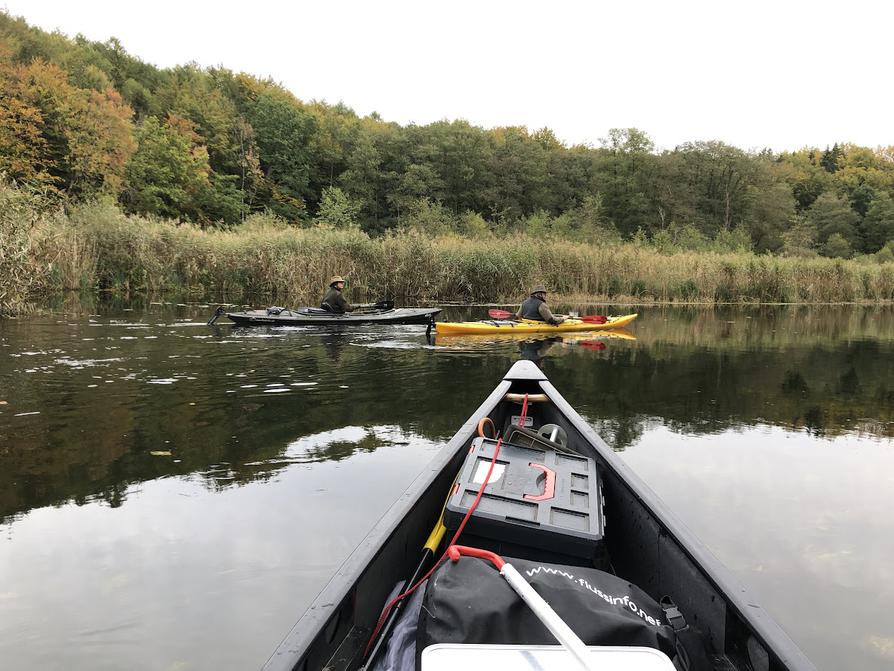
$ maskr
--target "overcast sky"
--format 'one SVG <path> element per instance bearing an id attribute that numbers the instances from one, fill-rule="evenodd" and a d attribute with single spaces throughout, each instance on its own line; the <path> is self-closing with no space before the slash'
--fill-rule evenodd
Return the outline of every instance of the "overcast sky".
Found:
<path id="1" fill-rule="evenodd" d="M 894 145 L 891 32 L 894 6 L 884 0 L 795 1 L 590 0 L 391 2 L 387 0 L 352 2 L 190 1 L 0 0 L 0 6 L 40 27 L 101 41 L 115 35 L 132 55 L 162 67 L 194 61 L 203 66 L 218 65 L 279 81 L 300 98 L 343 102 L 363 116 L 375 110 L 387 121 L 424 124 L 437 120 L 462 118 L 481 126 L 522 125 L 535 129 L 547 126 L 564 142 L 597 144 L 611 127 L 636 127 L 646 131 L 662 149 L 688 141 L 718 139 L 745 149 L 768 147 L 781 150 L 848 142 L 869 146 Z"/>

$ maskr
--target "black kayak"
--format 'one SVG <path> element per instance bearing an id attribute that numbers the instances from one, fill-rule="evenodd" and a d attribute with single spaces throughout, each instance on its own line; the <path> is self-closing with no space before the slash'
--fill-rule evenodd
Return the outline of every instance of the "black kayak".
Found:
<path id="1" fill-rule="evenodd" d="M 359 310 L 351 313 L 337 314 L 318 308 L 305 307 L 293 310 L 280 308 L 239 312 L 225 312 L 219 308 L 220 313 L 225 313 L 227 317 L 238 325 L 249 326 L 257 325 L 276 326 L 337 325 L 354 324 L 432 324 L 435 316 L 442 310 L 438 308 L 397 308 L 377 310 Z M 215 315 L 210 323 L 219 315 Z"/>
<path id="2" fill-rule="evenodd" d="M 369 642 L 394 586 L 414 584 L 444 552 L 456 529 L 463 530 L 455 545 L 470 545 L 537 562 L 572 565 L 567 571 L 602 570 L 614 580 L 627 581 L 656 602 L 669 596 L 682 615 L 678 620 L 669 614 L 662 626 L 676 625 L 684 619 L 699 636 L 706 666 L 713 671 L 816 671 L 814 665 L 730 573 L 588 425 L 532 362 L 519 361 L 405 492 L 395 494 L 395 502 L 342 565 L 265 664 L 264 671 L 349 671 L 376 667 L 369 662 L 414 613 L 408 605 L 399 626 L 386 617 L 379 637 Z M 506 441 L 499 462 L 505 469 L 496 482 L 473 473 L 482 473 L 479 450 L 496 432 Z M 423 640 L 423 622 L 443 631 L 449 622 L 428 611 L 429 598 L 440 582 L 431 579 L 423 587 L 427 606 L 420 611 L 416 644 Z M 569 474 L 569 483 L 562 484 L 562 463 L 587 461 L 598 487 L 587 496 L 580 475 Z M 534 474 L 536 495 L 511 500 L 513 458 L 525 478 Z M 427 652 L 454 654 L 473 647 L 460 631 L 452 648 L 434 645 L 419 651 L 423 671 Z M 481 481 L 482 511 L 475 509 L 467 527 L 455 523 L 474 493 Z M 446 611 L 452 617 L 467 618 L 480 642 L 481 619 L 467 605 Z M 572 510 L 574 501 L 583 501 L 602 522 L 593 526 L 583 522 L 587 516 Z M 534 510 L 550 504 L 550 515 L 527 518 L 523 506 Z M 546 499 L 561 493 L 572 495 L 564 509 Z M 481 596 L 481 610 L 498 608 L 496 600 Z M 516 623 L 522 611 L 514 610 L 497 622 Z M 627 651 L 643 651 L 633 643 L 622 643 Z M 449 570 L 451 559 L 444 559 L 437 571 Z M 476 584 L 464 591 L 475 600 Z M 504 505 L 516 513 L 497 514 Z M 584 623 L 586 616 L 566 620 Z M 490 580 L 501 580 L 494 569 Z"/>

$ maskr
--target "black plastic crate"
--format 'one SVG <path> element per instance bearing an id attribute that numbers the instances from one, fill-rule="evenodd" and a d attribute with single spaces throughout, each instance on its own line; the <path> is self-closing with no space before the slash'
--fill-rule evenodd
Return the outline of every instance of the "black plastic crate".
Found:
<path id="1" fill-rule="evenodd" d="M 470 534 L 580 557 L 590 558 L 602 553 L 604 526 L 601 479 L 594 460 L 580 455 L 503 443 L 491 477 L 479 503 L 465 528 Z M 496 441 L 477 437 L 473 442 L 445 510 L 445 525 L 455 531 L 477 495 L 493 457 Z"/>

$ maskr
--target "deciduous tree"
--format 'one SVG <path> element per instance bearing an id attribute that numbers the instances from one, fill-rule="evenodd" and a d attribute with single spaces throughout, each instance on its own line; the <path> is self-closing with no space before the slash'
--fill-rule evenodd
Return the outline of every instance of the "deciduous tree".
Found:
<path id="1" fill-rule="evenodd" d="M 130 211 L 151 213 L 176 218 L 185 215 L 195 217 L 199 216 L 199 203 L 209 187 L 209 167 L 207 150 L 199 142 L 190 122 L 179 117 L 169 117 L 165 123 L 154 117 L 147 117 L 137 129 L 138 148 L 127 167 L 127 185 L 123 200 Z"/>

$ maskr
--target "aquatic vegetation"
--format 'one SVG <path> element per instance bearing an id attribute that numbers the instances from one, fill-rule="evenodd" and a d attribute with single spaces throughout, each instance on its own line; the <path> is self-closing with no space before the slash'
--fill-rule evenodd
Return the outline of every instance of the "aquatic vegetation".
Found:
<path id="1" fill-rule="evenodd" d="M 7 185 L 0 188 L 0 314 L 18 314 L 31 301 L 67 291 L 88 290 L 115 293 L 185 291 L 194 296 L 237 299 L 263 295 L 281 301 L 314 301 L 332 274 L 347 275 L 353 296 L 386 296 L 403 301 L 518 301 L 533 284 L 545 282 L 553 294 L 572 300 L 687 303 L 880 302 L 894 300 L 894 263 L 879 258 L 843 259 L 758 255 L 748 251 L 666 251 L 644 241 L 597 240 L 587 243 L 517 234 L 505 238 L 489 235 L 469 239 L 456 234 L 430 235 L 411 229 L 374 237 L 356 228 L 296 227 L 272 215 L 252 215 L 244 225 L 227 229 L 207 228 L 174 220 L 125 214 L 114 202 L 98 201 L 63 209 L 41 208 L 34 197 Z"/>

